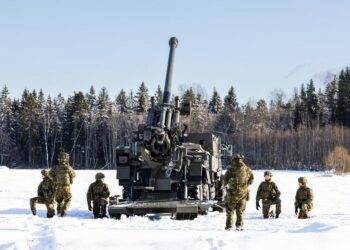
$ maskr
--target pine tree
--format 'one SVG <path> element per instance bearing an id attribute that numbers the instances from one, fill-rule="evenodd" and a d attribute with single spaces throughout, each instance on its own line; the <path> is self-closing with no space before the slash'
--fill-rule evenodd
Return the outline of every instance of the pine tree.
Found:
<path id="1" fill-rule="evenodd" d="M 310 80 L 310 82 L 307 86 L 306 95 L 306 107 L 308 115 L 310 122 L 309 126 L 313 127 L 316 125 L 315 122 L 318 118 L 320 108 L 319 105 L 319 101 L 316 93 L 315 88 L 313 81 L 314 80 Z"/>
<path id="2" fill-rule="evenodd" d="M 260 99 L 257 103 L 256 112 L 257 116 L 257 120 L 260 122 L 264 122 L 268 114 L 268 109 L 266 101 L 264 99 Z"/>
<path id="3" fill-rule="evenodd" d="M 146 112 L 148 108 L 149 100 L 148 90 L 144 82 L 142 82 L 138 89 L 138 92 L 137 92 L 135 97 L 137 105 L 137 111 L 141 113 L 145 113 Z"/>
<path id="4" fill-rule="evenodd" d="M 234 112 L 238 110 L 238 105 L 239 105 L 237 101 L 237 96 L 236 98 L 235 90 L 233 86 L 231 86 L 229 90 L 227 95 L 225 96 L 224 101 L 224 106 L 225 110 L 230 112 Z"/>
<path id="5" fill-rule="evenodd" d="M 9 97 L 9 91 L 6 85 L 2 89 L 0 97 L 0 152 L 0 165 L 5 165 L 4 160 L 7 159 L 11 152 L 11 148 L 13 148 L 13 141 L 11 135 L 13 130 L 11 126 L 12 119 L 11 100 Z"/>
<path id="6" fill-rule="evenodd" d="M 185 99 L 189 101 L 190 101 L 190 102 L 194 108 L 197 102 L 196 99 L 196 95 L 192 87 L 190 87 L 190 88 L 186 90 L 182 97 L 183 101 Z"/>
<path id="7" fill-rule="evenodd" d="M 157 103 L 161 103 L 163 100 L 163 92 L 159 84 L 155 93 L 155 102 Z"/>
<path id="8" fill-rule="evenodd" d="M 127 112 L 128 106 L 128 97 L 125 91 L 123 90 L 125 89 L 121 89 L 121 90 L 118 95 L 116 99 L 117 110 L 122 113 Z"/>
<path id="9" fill-rule="evenodd" d="M 97 98 L 96 97 L 96 92 L 94 87 L 92 86 L 90 86 L 90 88 L 89 93 L 87 93 L 85 98 L 91 112 L 94 112 L 96 107 L 96 102 Z"/>
<path id="10" fill-rule="evenodd" d="M 350 73 L 348 68 L 344 71 L 343 69 L 340 73 L 338 83 L 337 99 L 336 118 L 337 122 L 341 124 L 346 126 L 350 126 L 350 119 L 349 115 L 350 105 Z"/>
<path id="11" fill-rule="evenodd" d="M 40 109 L 37 100 L 37 94 L 34 90 L 30 93 L 29 91 L 25 90 L 23 93 L 20 105 L 19 116 L 20 117 L 19 124 L 19 138 L 20 144 L 19 146 L 23 152 L 23 160 L 27 162 L 30 167 L 40 163 L 35 162 L 38 157 L 34 157 L 39 153 L 40 148 L 39 141 Z"/>
<path id="12" fill-rule="evenodd" d="M 111 109 L 110 101 L 108 93 L 105 87 L 102 87 L 99 93 L 99 95 L 97 101 L 97 110 L 98 118 L 100 119 L 107 120 L 110 113 Z"/>
<path id="13" fill-rule="evenodd" d="M 128 109 L 132 111 L 135 111 L 136 110 L 138 106 L 137 107 L 137 103 L 135 99 L 136 99 L 133 91 L 131 89 L 128 96 L 127 107 Z"/>
<path id="14" fill-rule="evenodd" d="M 336 109 L 337 101 L 336 97 L 337 93 L 337 80 L 335 77 L 335 79 L 327 84 L 325 92 L 325 102 L 327 107 L 327 111 L 330 123 L 334 124 L 336 120 Z"/>
<path id="15" fill-rule="evenodd" d="M 319 103 L 319 122 L 320 126 L 324 127 L 324 126 L 328 124 L 329 120 L 327 112 L 326 101 L 326 97 L 324 93 L 322 92 L 321 87 L 318 92 L 317 96 Z"/>
<path id="16" fill-rule="evenodd" d="M 222 109 L 222 101 L 219 94 L 216 90 L 215 88 L 214 88 L 212 97 L 210 102 L 209 103 L 209 108 L 208 106 L 209 112 L 216 114 L 219 113 Z"/>
<path id="17" fill-rule="evenodd" d="M 69 97 L 66 103 L 65 108 L 65 115 L 63 127 L 63 138 L 62 136 L 63 144 L 63 150 L 71 154 L 72 164 L 78 167 L 82 165 L 80 159 L 82 155 L 82 147 L 86 139 L 84 134 L 86 122 L 88 117 L 89 107 L 87 103 L 84 95 L 81 91 L 77 93 L 74 93 L 74 96 Z"/>

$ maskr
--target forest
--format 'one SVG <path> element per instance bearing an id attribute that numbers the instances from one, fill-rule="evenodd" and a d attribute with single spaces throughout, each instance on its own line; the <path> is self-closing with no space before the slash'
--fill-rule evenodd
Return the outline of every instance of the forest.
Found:
<path id="1" fill-rule="evenodd" d="M 239 153 L 244 154 L 246 163 L 255 168 L 296 169 L 322 170 L 328 168 L 326 158 L 328 154 L 338 146 L 350 150 L 350 71 L 347 67 L 321 89 L 316 90 L 313 80 L 296 88 L 292 96 L 286 97 L 282 91 L 275 91 L 270 101 L 262 99 L 241 104 L 238 103 L 234 86 L 228 86 L 227 94 L 223 97 L 214 89 L 210 97 L 206 98 L 201 88 L 194 87 L 182 88 L 179 98 L 189 100 L 192 104 L 192 114 L 182 119 L 189 127 L 187 132 L 197 132 L 212 131 L 220 135 L 224 143 L 233 144 L 233 154 Z M 122 88 L 113 100 L 105 87 L 97 92 L 92 85 L 88 93 L 76 92 L 66 98 L 59 94 L 54 97 L 45 95 L 43 90 L 24 90 L 21 98 L 11 98 L 9 88 L 4 84 L 0 94 L 0 165 L 6 165 L 12 168 L 48 168 L 56 164 L 56 157 L 61 150 L 71 154 L 71 164 L 77 169 L 114 169 L 116 161 L 114 152 L 117 145 L 130 143 L 138 125 L 145 120 L 151 95 L 159 102 L 162 98 L 162 89 L 159 85 L 154 95 L 149 93 L 146 85 L 143 81 L 137 90 L 127 92 Z"/>

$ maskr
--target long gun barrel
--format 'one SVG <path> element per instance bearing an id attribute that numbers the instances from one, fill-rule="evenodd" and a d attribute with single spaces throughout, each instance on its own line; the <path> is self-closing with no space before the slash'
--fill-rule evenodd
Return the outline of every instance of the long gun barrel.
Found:
<path id="1" fill-rule="evenodd" d="M 169 43 L 170 49 L 168 62 L 167 69 L 165 84 L 163 98 L 163 104 L 169 104 L 170 102 L 171 93 L 172 81 L 173 67 L 175 52 L 175 48 L 177 47 L 178 43 L 178 41 L 176 37 L 172 37 L 169 41 Z"/>

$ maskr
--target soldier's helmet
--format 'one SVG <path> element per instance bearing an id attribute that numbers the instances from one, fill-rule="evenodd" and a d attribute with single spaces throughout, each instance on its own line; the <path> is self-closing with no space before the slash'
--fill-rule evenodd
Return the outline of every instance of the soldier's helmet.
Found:
<path id="1" fill-rule="evenodd" d="M 58 161 L 61 162 L 65 162 L 63 161 L 68 162 L 69 160 L 69 154 L 64 152 L 60 152 L 59 156 L 58 157 Z"/>
<path id="2" fill-rule="evenodd" d="M 307 183 L 307 178 L 305 177 L 299 177 L 298 180 L 298 182 L 302 184 L 302 185 L 306 185 Z"/>
<path id="3" fill-rule="evenodd" d="M 273 175 L 271 171 L 265 171 L 264 173 L 264 177 L 267 176 L 268 176 L 272 177 Z"/>
<path id="4" fill-rule="evenodd" d="M 41 172 L 42 176 L 43 176 L 47 177 L 49 173 L 50 172 L 46 169 L 43 169 Z"/>
<path id="5" fill-rule="evenodd" d="M 105 175 L 102 173 L 100 172 L 96 174 L 95 177 L 96 180 L 100 180 L 105 178 Z"/>

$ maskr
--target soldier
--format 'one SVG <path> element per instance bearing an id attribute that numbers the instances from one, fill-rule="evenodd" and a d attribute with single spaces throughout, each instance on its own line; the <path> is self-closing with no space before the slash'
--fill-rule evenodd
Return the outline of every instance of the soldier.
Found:
<path id="1" fill-rule="evenodd" d="M 66 216 L 67 209 L 68 209 L 70 204 L 72 195 L 71 196 L 70 186 L 73 182 L 73 178 L 77 175 L 73 169 L 69 164 L 69 154 L 61 152 L 58 158 L 58 164 L 51 169 L 49 173 L 50 177 L 52 177 L 55 184 L 55 196 L 57 203 L 57 214 L 62 217 Z"/>
<path id="2" fill-rule="evenodd" d="M 281 207 L 280 192 L 276 184 L 271 180 L 272 176 L 272 172 L 270 171 L 265 171 L 264 174 L 265 181 L 261 182 L 258 188 L 258 190 L 256 196 L 256 208 L 258 211 L 260 207 L 259 203 L 260 199 L 262 200 L 262 204 L 263 208 L 262 207 L 263 216 L 265 219 L 270 217 L 274 217 L 269 213 L 270 207 L 271 205 L 276 204 L 276 213 L 275 218 L 278 218 L 280 213 L 281 213 Z"/>
<path id="3" fill-rule="evenodd" d="M 236 230 L 243 230 L 243 214 L 245 210 L 247 200 L 249 200 L 249 193 L 248 186 L 252 184 L 254 177 L 252 172 L 250 168 L 244 164 L 243 159 L 244 159 L 243 155 L 236 155 L 234 158 L 234 162 L 231 167 L 227 171 L 224 176 L 224 183 L 228 188 L 225 200 L 226 214 L 227 212 L 226 225 L 225 230 L 230 230 L 232 227 L 232 223 L 234 211 L 236 212 Z"/>
<path id="4" fill-rule="evenodd" d="M 90 184 L 87 194 L 87 202 L 89 211 L 93 211 L 94 217 L 95 219 L 100 218 L 107 217 L 106 214 L 106 208 L 108 201 L 108 200 L 110 193 L 107 185 L 104 181 L 105 175 L 102 173 L 97 173 L 95 176 L 96 181 Z M 91 206 L 91 200 L 93 203 L 93 209 Z"/>
<path id="5" fill-rule="evenodd" d="M 55 215 L 54 204 L 54 191 L 55 193 L 54 185 L 53 181 L 49 178 L 49 174 L 48 170 L 45 169 L 41 171 L 42 176 L 42 180 L 38 187 L 38 188 L 37 192 L 38 196 L 30 199 L 30 207 L 33 214 L 34 215 L 36 215 L 36 204 L 45 204 L 47 209 L 47 218 L 51 218 Z"/>
<path id="6" fill-rule="evenodd" d="M 305 219 L 310 218 L 307 213 L 312 210 L 313 206 L 313 192 L 311 188 L 307 187 L 307 181 L 306 177 L 299 177 L 298 180 L 299 187 L 296 193 L 295 200 L 295 214 L 298 215 L 298 219 Z M 299 210 L 299 214 L 298 214 L 298 210 Z"/>

